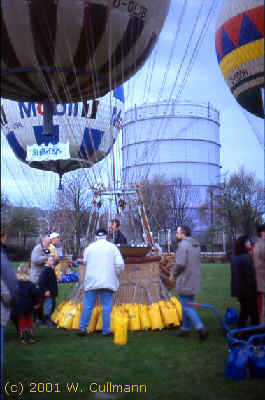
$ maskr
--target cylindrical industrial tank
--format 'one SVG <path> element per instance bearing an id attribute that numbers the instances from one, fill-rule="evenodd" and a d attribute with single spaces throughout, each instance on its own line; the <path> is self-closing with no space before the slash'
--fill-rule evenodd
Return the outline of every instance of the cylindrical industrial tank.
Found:
<path id="1" fill-rule="evenodd" d="M 155 176 L 162 176 L 169 180 L 180 177 L 191 185 L 196 193 L 195 203 L 191 207 L 198 207 L 204 203 L 206 194 L 209 187 L 215 187 L 220 181 L 220 165 L 219 112 L 208 104 L 180 103 L 174 102 L 161 102 L 153 104 L 144 104 L 129 110 L 125 114 L 125 120 L 123 126 L 123 144 L 122 148 L 123 168 L 123 181 L 128 183 L 141 182 L 146 178 L 150 180 Z"/>

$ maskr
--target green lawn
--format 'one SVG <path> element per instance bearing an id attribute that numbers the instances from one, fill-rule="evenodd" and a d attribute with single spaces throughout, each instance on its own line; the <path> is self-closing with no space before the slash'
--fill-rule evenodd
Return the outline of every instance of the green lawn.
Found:
<path id="1" fill-rule="evenodd" d="M 123 387 L 134 391 L 133 393 L 111 394 L 105 398 L 133 399 L 226 400 L 260 400 L 265 398 L 265 381 L 253 380 L 237 382 L 229 381 L 224 378 L 224 371 L 227 355 L 227 343 L 218 320 L 211 310 L 199 309 L 200 314 L 210 332 L 207 342 L 200 343 L 195 333 L 189 339 L 176 338 L 176 329 L 168 329 L 158 332 L 129 332 L 127 346 L 115 346 L 111 337 L 104 338 L 99 332 L 83 338 L 78 337 L 74 332 L 49 327 L 35 328 L 36 343 L 32 345 L 23 345 L 18 341 L 14 327 L 9 323 L 7 330 L 9 340 L 6 344 L 6 379 L 10 384 L 19 384 L 19 391 L 23 385 L 22 399 L 67 399 L 71 400 L 104 398 L 102 393 L 95 394 L 91 391 L 109 382 Z M 223 315 L 227 307 L 237 305 L 230 295 L 230 271 L 228 265 L 202 265 L 202 291 L 196 300 L 215 305 Z M 70 293 L 75 284 L 61 284 L 58 303 Z M 21 398 L 15 393 L 10 398 Z M 136 389 L 143 391 L 137 393 Z"/>

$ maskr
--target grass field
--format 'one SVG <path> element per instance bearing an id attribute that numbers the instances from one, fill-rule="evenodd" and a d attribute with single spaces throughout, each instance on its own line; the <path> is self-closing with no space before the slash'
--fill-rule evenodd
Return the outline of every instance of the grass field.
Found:
<path id="1" fill-rule="evenodd" d="M 6 365 L 6 380 L 9 384 L 9 394 L 11 389 L 11 384 L 18 385 L 19 392 L 23 387 L 23 394 L 14 393 L 8 398 L 37 399 L 67 399 L 71 400 L 88 399 L 135 399 L 224 400 L 265 400 L 265 380 L 228 381 L 224 377 L 224 371 L 227 355 L 227 343 L 218 320 L 212 310 L 202 310 L 198 310 L 210 333 L 208 341 L 200 343 L 195 332 L 187 339 L 176 337 L 176 329 L 168 329 L 158 332 L 129 332 L 127 346 L 114 346 L 112 337 L 103 337 L 99 332 L 80 339 L 74 332 L 48 327 L 35 327 L 36 343 L 32 345 L 23 345 L 18 341 L 14 327 L 10 322 L 7 329 L 8 340 L 5 347 Z M 235 300 L 230 298 L 230 271 L 228 265 L 209 264 L 202 266 L 202 290 L 196 300 L 215 305 L 223 315 L 228 306 L 236 305 Z M 92 390 L 110 390 L 110 382 L 132 391 L 129 393 L 97 393 Z M 58 303 L 70 294 L 74 284 L 61 284 Z"/>

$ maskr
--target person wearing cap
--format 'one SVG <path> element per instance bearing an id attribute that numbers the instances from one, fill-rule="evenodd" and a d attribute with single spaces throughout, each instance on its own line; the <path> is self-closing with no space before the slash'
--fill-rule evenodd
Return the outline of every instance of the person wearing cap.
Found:
<path id="1" fill-rule="evenodd" d="M 60 256 L 58 252 L 58 249 L 60 241 L 60 234 L 56 232 L 52 232 L 49 237 L 50 237 L 51 242 L 49 247 L 50 253 L 54 255 L 55 272 L 57 279 L 60 279 L 62 265 L 60 263 Z"/>
<path id="2" fill-rule="evenodd" d="M 56 232 L 53 232 L 49 235 L 50 239 L 51 242 L 49 246 L 50 253 L 54 255 L 55 259 L 55 261 L 59 261 L 60 257 L 57 248 L 59 247 L 60 239 L 60 234 Z"/>
<path id="3" fill-rule="evenodd" d="M 253 257 L 256 274 L 257 287 L 258 295 L 258 305 L 260 321 L 261 324 L 265 324 L 265 224 L 257 225 L 257 238 L 254 246 L 253 253 Z"/>
<path id="4" fill-rule="evenodd" d="M 81 314 L 79 330 L 77 333 L 80 336 L 85 336 L 87 327 L 89 324 L 92 312 L 98 296 L 100 297 L 100 301 L 103 309 L 102 314 L 103 323 L 102 332 L 103 336 L 110 336 L 110 318 L 113 302 L 114 292 L 116 292 L 119 286 L 119 281 L 118 277 L 120 273 L 124 268 L 124 261 L 118 248 L 112 243 L 107 240 L 107 233 L 105 229 L 99 229 L 96 234 L 96 241 L 85 248 L 84 253 L 83 261 L 86 267 L 84 282 L 84 296 L 82 314 Z"/>

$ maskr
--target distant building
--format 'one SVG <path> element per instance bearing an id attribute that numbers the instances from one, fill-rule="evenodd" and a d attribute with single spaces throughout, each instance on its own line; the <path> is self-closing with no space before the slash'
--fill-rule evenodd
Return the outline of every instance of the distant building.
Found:
<path id="1" fill-rule="evenodd" d="M 199 217 L 198 208 L 205 203 L 208 189 L 216 187 L 220 181 L 220 161 L 219 112 L 209 105 L 191 103 L 162 102 L 151 104 L 144 104 L 129 110 L 125 114 L 125 118 L 123 130 L 123 144 L 122 148 L 123 166 L 122 170 L 123 182 L 131 183 L 140 182 L 146 178 L 150 180 L 155 176 L 162 176 L 169 180 L 180 177 L 189 184 L 194 194 L 190 207 L 195 210 L 196 219 L 195 223 L 198 230 L 205 230 L 209 227 Z"/>

